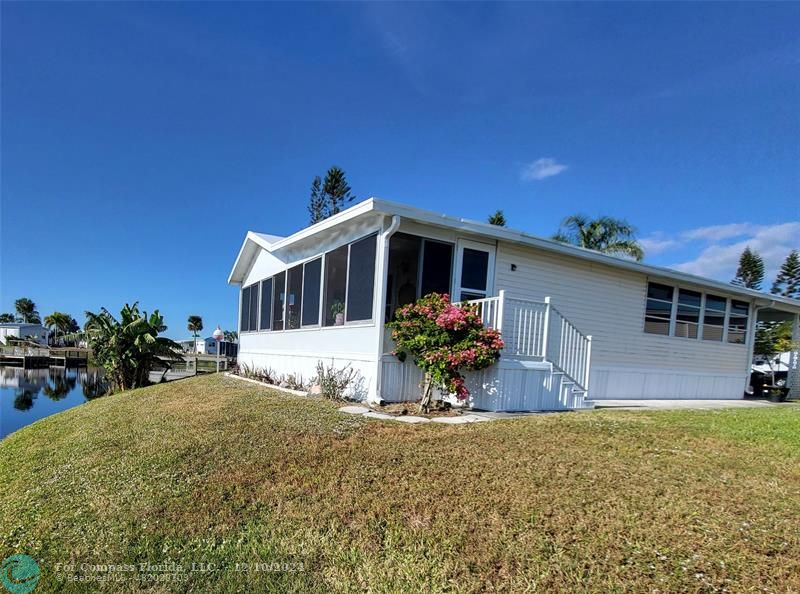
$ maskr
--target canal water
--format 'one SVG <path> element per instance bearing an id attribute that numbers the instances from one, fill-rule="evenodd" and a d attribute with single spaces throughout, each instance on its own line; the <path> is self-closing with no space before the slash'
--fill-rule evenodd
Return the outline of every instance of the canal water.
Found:
<path id="1" fill-rule="evenodd" d="M 102 368 L 81 368 L 67 369 L 56 367 L 34 369 L 0 366 L 0 439 L 13 432 L 39 419 L 76 406 L 103 395 L 107 389 L 102 378 Z"/>

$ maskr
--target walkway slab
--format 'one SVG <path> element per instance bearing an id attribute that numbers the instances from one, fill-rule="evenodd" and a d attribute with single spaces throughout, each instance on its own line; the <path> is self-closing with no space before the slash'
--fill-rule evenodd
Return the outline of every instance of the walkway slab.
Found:
<path id="1" fill-rule="evenodd" d="M 712 410 L 742 408 L 768 407 L 776 404 L 761 400 L 732 399 L 728 400 L 690 399 L 660 399 L 656 400 L 642 399 L 597 399 L 594 400 L 596 409 L 607 409 L 612 408 L 630 410 Z"/>
<path id="2" fill-rule="evenodd" d="M 408 415 L 403 415 L 394 417 L 392 419 L 400 422 L 411 423 L 415 424 L 418 423 L 426 423 L 430 422 L 430 419 L 416 416 Z"/>
<path id="3" fill-rule="evenodd" d="M 352 414 L 354 415 L 370 413 L 371 411 L 370 409 L 362 406 L 346 406 L 339 408 L 339 411 L 348 414 Z"/>
<path id="4" fill-rule="evenodd" d="M 487 422 L 491 420 L 491 419 L 486 417 L 472 414 L 467 414 L 469 415 L 464 415 L 462 418 L 467 420 L 467 422 Z"/>
<path id="5" fill-rule="evenodd" d="M 383 413 L 375 412 L 367 412 L 362 415 L 366 418 L 386 420 L 395 420 L 397 417 Z"/>

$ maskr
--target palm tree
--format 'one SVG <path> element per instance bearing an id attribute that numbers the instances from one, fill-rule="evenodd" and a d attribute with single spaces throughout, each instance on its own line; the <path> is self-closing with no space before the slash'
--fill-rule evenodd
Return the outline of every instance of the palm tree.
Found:
<path id="1" fill-rule="evenodd" d="M 203 324 L 202 317 L 197 315 L 189 315 L 188 320 L 187 329 L 192 333 L 196 341 L 198 335 L 203 329 Z"/>
<path id="2" fill-rule="evenodd" d="M 121 309 L 119 321 L 105 307 L 98 313 L 86 312 L 85 331 L 95 359 L 103 366 L 112 389 L 122 391 L 143 386 L 149 384 L 149 373 L 156 364 L 165 364 L 167 368 L 171 368 L 171 362 L 183 360 L 181 346 L 169 339 L 158 335 L 166 330 L 163 319 L 157 310 L 150 315 L 140 310 L 135 302 L 132 306 L 127 304 Z"/>
<path id="3" fill-rule="evenodd" d="M 34 303 L 31 299 L 24 297 L 15 301 L 15 309 L 17 313 L 18 321 L 29 323 L 41 323 L 41 319 Z"/>
<path id="4" fill-rule="evenodd" d="M 625 221 L 606 216 L 602 216 L 596 219 L 591 219 L 584 215 L 579 214 L 565 217 L 557 234 L 553 236 L 553 240 L 608 254 L 617 254 L 633 258 L 639 262 L 644 258 L 644 250 L 635 237 L 636 229 Z"/>
<path id="5" fill-rule="evenodd" d="M 233 343 L 237 341 L 238 339 L 238 332 L 234 331 L 225 330 L 223 334 L 224 336 L 224 340 L 227 342 Z"/>
<path id="6" fill-rule="evenodd" d="M 16 321 L 14 314 L 8 313 L 0 313 L 0 323 L 12 323 Z"/>
<path id="7" fill-rule="evenodd" d="M 44 325 L 54 331 L 54 338 L 57 339 L 59 330 L 63 336 L 62 337 L 68 333 L 73 332 L 78 329 L 73 327 L 74 319 L 68 314 L 56 311 L 44 318 Z M 55 345 L 55 340 L 53 342 Z"/>

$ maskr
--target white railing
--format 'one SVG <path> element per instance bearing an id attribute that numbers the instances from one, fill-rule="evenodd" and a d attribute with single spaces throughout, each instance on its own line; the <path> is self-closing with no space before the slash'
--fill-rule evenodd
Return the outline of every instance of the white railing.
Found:
<path id="1" fill-rule="evenodd" d="M 477 306 L 477 313 L 481 316 L 484 326 L 498 330 L 502 332 L 503 328 L 503 315 L 502 311 L 504 291 L 501 291 L 501 296 L 472 300 L 465 302 L 473 306 Z"/>
<path id="2" fill-rule="evenodd" d="M 545 358 L 554 364 L 582 389 L 588 390 L 591 358 L 592 337 L 584 334 L 556 309 L 550 306 L 550 333 Z"/>
<path id="3" fill-rule="evenodd" d="M 536 301 L 505 297 L 505 291 L 500 290 L 498 296 L 466 302 L 478 306 L 478 312 L 486 326 L 500 330 L 505 344 L 503 351 L 506 356 L 547 360 L 579 388 L 588 391 L 590 373 L 592 337 L 584 334 L 556 309 L 550 304 L 550 297 L 545 297 L 544 301 Z"/>

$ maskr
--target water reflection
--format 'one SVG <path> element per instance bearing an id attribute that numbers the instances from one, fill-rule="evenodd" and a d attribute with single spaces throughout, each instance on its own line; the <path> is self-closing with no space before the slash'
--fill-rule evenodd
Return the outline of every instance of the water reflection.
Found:
<path id="1" fill-rule="evenodd" d="M 106 386 L 103 380 L 102 369 L 94 368 L 67 369 L 56 367 L 29 369 L 17 367 L 0 367 L 0 438 L 39 419 L 72 407 L 103 395 L 106 391 Z"/>

